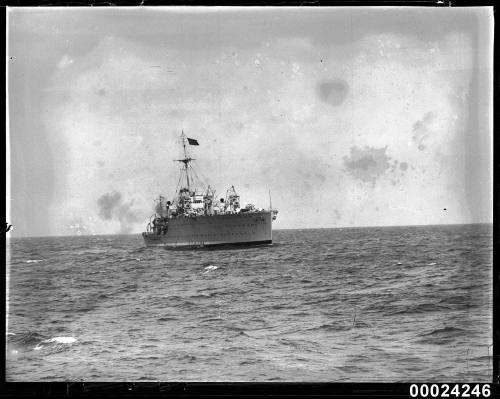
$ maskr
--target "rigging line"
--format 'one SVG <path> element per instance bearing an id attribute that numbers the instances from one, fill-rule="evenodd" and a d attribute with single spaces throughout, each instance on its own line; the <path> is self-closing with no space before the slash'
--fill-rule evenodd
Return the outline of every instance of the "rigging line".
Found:
<path id="1" fill-rule="evenodd" d="M 195 169 L 190 165 L 191 168 L 193 173 L 199 182 L 200 183 L 204 186 L 207 187 L 210 183 L 210 179 L 207 178 L 200 170 L 196 169 Z"/>
<path id="2" fill-rule="evenodd" d="M 192 191 L 193 185 L 194 187 L 194 191 L 196 188 L 196 184 L 193 178 L 192 174 L 190 174 L 191 165 L 188 163 L 186 163 L 184 168 L 186 176 L 187 182 L 188 180 L 189 187 L 188 187 L 190 192 Z"/>
<path id="3" fill-rule="evenodd" d="M 202 183 L 205 187 L 209 185 L 209 179 L 201 172 L 199 172 L 199 175 L 193 168 L 193 172 L 198 180 Z"/>
<path id="4" fill-rule="evenodd" d="M 191 174 L 191 180 L 194 186 L 195 186 L 200 183 L 199 178 L 197 174 L 193 168 L 191 164 L 189 164 L 188 167 L 188 173 L 190 170 Z M 196 181 L 197 180 L 199 181 Z"/>
<path id="5" fill-rule="evenodd" d="M 204 190 L 207 186 L 206 181 L 205 181 L 199 177 L 199 176 L 195 169 L 194 170 L 190 164 L 190 169 L 195 178 L 196 182 L 203 187 Z"/>
<path id="6" fill-rule="evenodd" d="M 179 178 L 176 189 L 174 196 L 175 199 L 175 195 L 179 192 L 180 184 L 182 176 L 182 172 L 181 171 Z"/>

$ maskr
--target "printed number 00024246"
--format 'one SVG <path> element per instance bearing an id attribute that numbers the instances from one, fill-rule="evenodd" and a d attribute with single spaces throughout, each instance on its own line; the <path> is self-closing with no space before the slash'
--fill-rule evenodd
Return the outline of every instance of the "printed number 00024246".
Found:
<path id="1" fill-rule="evenodd" d="M 486 398 L 491 396 L 491 389 L 490 384 L 410 384 L 410 397 L 422 397 L 424 398 L 429 397 L 434 398 L 438 397 L 447 398 L 467 398 L 482 397 Z"/>

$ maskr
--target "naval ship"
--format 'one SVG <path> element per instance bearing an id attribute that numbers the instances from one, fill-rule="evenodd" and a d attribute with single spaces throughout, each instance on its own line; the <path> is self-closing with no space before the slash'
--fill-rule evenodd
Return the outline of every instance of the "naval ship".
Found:
<path id="1" fill-rule="evenodd" d="M 226 192 L 225 197 L 217 201 L 216 192 L 209 185 L 207 189 L 196 188 L 192 163 L 195 159 L 191 158 L 186 146 L 199 146 L 198 140 L 187 137 L 182 130 L 181 139 L 183 149 L 184 159 L 173 160 L 181 163 L 181 173 L 174 198 L 171 201 L 160 195 L 155 201 L 155 212 L 150 218 L 145 232 L 142 233 L 146 246 L 160 246 L 170 248 L 193 248 L 223 246 L 272 245 L 272 221 L 276 219 L 278 211 L 272 207 L 270 198 L 269 209 L 258 208 L 251 204 L 240 207 L 240 198 L 233 185 Z"/>

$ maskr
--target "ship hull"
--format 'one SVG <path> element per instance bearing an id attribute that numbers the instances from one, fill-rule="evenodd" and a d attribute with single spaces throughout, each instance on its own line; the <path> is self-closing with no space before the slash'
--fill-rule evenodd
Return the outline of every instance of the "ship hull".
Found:
<path id="1" fill-rule="evenodd" d="M 268 211 L 254 212 L 220 215 L 172 218 L 168 220 L 168 228 L 166 232 L 158 234 L 154 232 L 143 232 L 143 236 L 146 246 L 158 246 L 172 248 L 186 248 L 228 246 L 261 245 L 267 245 L 272 243 L 272 213 Z"/>

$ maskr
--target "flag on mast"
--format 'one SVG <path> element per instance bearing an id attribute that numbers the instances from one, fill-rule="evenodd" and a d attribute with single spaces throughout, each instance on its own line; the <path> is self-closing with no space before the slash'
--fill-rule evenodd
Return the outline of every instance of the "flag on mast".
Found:
<path id="1" fill-rule="evenodd" d="M 189 145 L 199 145 L 198 141 L 196 139 L 188 138 L 187 138 Z"/>

